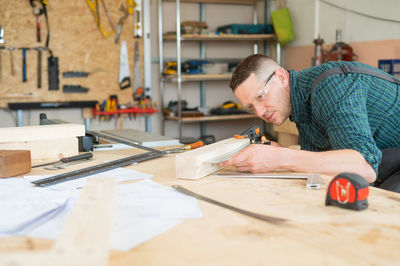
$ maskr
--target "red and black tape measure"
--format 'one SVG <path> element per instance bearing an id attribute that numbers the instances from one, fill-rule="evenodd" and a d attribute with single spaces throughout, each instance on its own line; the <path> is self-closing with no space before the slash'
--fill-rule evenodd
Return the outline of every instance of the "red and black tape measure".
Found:
<path id="1" fill-rule="evenodd" d="M 362 210 L 368 208 L 368 203 L 367 199 L 369 194 L 369 183 L 362 177 L 356 174 L 350 173 L 341 173 L 331 180 L 328 187 L 327 192 L 325 205 L 332 205 L 344 208 L 356 210 Z"/>

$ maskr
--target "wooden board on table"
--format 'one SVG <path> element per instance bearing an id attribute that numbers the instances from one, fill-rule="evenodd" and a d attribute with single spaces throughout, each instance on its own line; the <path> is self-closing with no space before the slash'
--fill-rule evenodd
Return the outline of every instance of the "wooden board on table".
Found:
<path id="1" fill-rule="evenodd" d="M 0 128 L 0 143 L 7 143 L 20 142 L 31 141 L 44 140 L 66 138 L 70 137 L 85 136 L 85 126 L 78 124 L 56 124 L 54 125 L 28 126 L 18 127 L 10 127 Z"/>
<path id="2" fill-rule="evenodd" d="M 203 147 L 176 155 L 175 160 L 175 166 L 176 178 L 189 179 L 199 179 L 220 169 L 218 162 L 228 159 L 241 150 L 249 145 L 250 143 L 249 139 L 241 139 L 229 138 Z"/>
<path id="3" fill-rule="evenodd" d="M 0 149 L 5 150 L 3 149 L 14 150 L 19 150 L 23 149 L 31 151 L 31 160 L 56 160 L 65 157 L 73 156 L 79 154 L 79 142 L 77 137 L 70 137 L 68 138 L 63 138 L 43 140 L 30 141 L 20 142 L 0 143 Z"/>

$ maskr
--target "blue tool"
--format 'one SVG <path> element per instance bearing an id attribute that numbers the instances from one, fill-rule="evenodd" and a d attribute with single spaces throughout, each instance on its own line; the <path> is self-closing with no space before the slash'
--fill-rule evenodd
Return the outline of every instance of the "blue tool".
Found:
<path id="1" fill-rule="evenodd" d="M 22 81 L 25 82 L 27 81 L 27 69 L 26 52 L 28 50 L 30 50 L 30 48 L 26 47 L 22 47 L 18 49 L 22 50 Z"/>

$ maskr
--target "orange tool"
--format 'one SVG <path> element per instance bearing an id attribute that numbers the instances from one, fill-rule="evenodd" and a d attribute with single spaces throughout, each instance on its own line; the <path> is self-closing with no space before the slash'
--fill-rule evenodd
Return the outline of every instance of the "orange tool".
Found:
<path id="1" fill-rule="evenodd" d="M 202 147 L 205 145 L 203 141 L 199 140 L 201 141 L 199 141 L 189 144 L 183 146 L 178 148 L 168 149 L 170 150 L 163 150 L 167 153 L 175 153 L 182 152 L 188 150 L 192 150 L 197 148 Z"/>

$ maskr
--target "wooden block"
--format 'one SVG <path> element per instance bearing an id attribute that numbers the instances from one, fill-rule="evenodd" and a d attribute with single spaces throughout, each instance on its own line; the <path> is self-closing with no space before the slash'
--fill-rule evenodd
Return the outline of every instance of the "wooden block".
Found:
<path id="1" fill-rule="evenodd" d="M 22 142 L 0 143 L 0 149 L 19 150 L 31 150 L 31 160 L 55 160 L 59 159 L 63 157 L 77 155 L 79 154 L 79 146 L 77 137 L 68 137 L 70 138 L 65 138 L 42 140 L 30 141 Z"/>
<path id="2" fill-rule="evenodd" d="M 176 174 L 176 178 L 189 179 L 199 179 L 220 169 L 218 163 L 227 160 L 244 148 L 248 146 L 250 143 L 249 139 L 239 139 L 232 138 L 221 141 L 193 150 L 176 155 L 175 160 Z"/>
<path id="3" fill-rule="evenodd" d="M 0 143 L 20 142 L 44 140 L 64 138 L 81 136 L 85 136 L 85 126 L 77 124 L 57 124 L 55 125 L 29 126 L 20 127 L 16 127 L 0 128 Z"/>
<path id="4" fill-rule="evenodd" d="M 29 150 L 0 150 L 0 177 L 4 178 L 5 177 L 10 177 L 15 176 L 29 172 L 30 172 L 31 168 L 31 155 Z"/>
<path id="5" fill-rule="evenodd" d="M 298 131 L 295 123 L 288 120 L 286 120 L 282 125 L 278 126 L 274 125 L 273 128 L 274 131 L 286 133 L 296 135 L 298 135 Z"/>
<path id="6" fill-rule="evenodd" d="M 291 122 L 288 120 L 281 125 L 279 126 L 274 125 L 273 128 L 274 131 L 278 132 L 278 141 L 280 145 L 287 147 L 293 145 L 297 145 L 299 142 L 298 131 L 296 126 L 295 123 Z"/>

